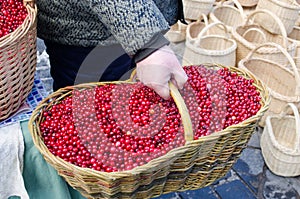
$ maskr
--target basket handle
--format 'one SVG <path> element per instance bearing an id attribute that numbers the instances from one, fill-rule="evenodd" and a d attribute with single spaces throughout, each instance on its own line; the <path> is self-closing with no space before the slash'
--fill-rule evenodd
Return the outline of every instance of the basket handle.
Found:
<path id="1" fill-rule="evenodd" d="M 295 95 L 298 96 L 300 95 L 300 76 L 296 65 L 295 62 L 292 57 L 288 52 L 286 49 L 285 49 L 280 45 L 276 43 L 266 42 L 268 43 L 266 43 L 259 45 L 249 52 L 245 59 L 248 60 L 249 60 L 253 57 L 254 53 L 260 49 L 261 48 L 268 46 L 274 47 L 281 51 L 285 56 L 291 65 L 291 67 L 292 67 L 296 82 Z"/>
<path id="2" fill-rule="evenodd" d="M 267 14 L 273 18 L 275 20 L 279 27 L 281 32 L 281 36 L 282 35 L 284 39 L 283 43 L 283 47 L 287 49 L 288 45 L 287 34 L 286 30 L 281 20 L 273 13 L 268 10 L 264 9 L 259 9 L 257 10 L 256 10 L 250 13 L 247 18 L 245 22 L 245 25 L 250 25 L 250 19 L 254 17 L 256 15 L 260 13 Z"/>
<path id="3" fill-rule="evenodd" d="M 184 100 L 176 86 L 171 82 L 169 82 L 170 94 L 174 101 L 178 109 L 181 116 L 182 122 L 184 129 L 185 138 L 186 144 L 194 140 L 194 135 L 192 123 L 188 109 L 185 104 Z M 137 81 L 136 70 L 135 68 L 131 73 L 129 81 L 133 81 L 131 82 Z"/>
<path id="4" fill-rule="evenodd" d="M 198 34 L 197 39 L 195 43 L 197 45 L 199 45 L 201 41 L 202 38 L 207 31 L 211 28 L 215 26 L 219 25 L 223 26 L 223 28 L 225 32 L 226 38 L 230 38 L 229 32 L 228 29 L 224 23 L 220 22 L 216 22 L 212 23 L 202 29 L 200 33 Z"/>
<path id="5" fill-rule="evenodd" d="M 300 151 L 300 119 L 299 112 L 295 104 L 291 103 L 288 103 L 284 108 L 282 112 L 281 111 L 280 116 L 281 118 L 288 115 L 288 109 L 291 108 L 295 117 L 296 133 L 296 138 L 295 149 L 296 151 Z"/>
<path id="6" fill-rule="evenodd" d="M 264 41 L 262 42 L 266 43 L 267 41 L 266 35 L 265 34 L 262 30 L 258 28 L 253 27 L 248 29 L 243 33 L 242 37 L 244 37 L 244 39 L 247 35 L 249 33 L 253 31 L 255 31 L 259 33 L 262 37 Z"/>
<path id="7" fill-rule="evenodd" d="M 37 0 L 23 0 L 23 3 L 26 8 L 27 6 L 28 5 L 33 8 L 35 7 L 36 1 Z"/>
<path id="8" fill-rule="evenodd" d="M 190 32 L 190 30 L 193 25 L 202 23 L 201 20 L 203 19 L 206 27 L 209 23 L 208 20 L 208 19 L 206 15 L 202 13 L 197 21 L 191 23 L 187 26 L 186 33 L 186 38 L 193 40 L 196 38 L 192 38 Z M 209 32 L 208 33 L 209 35 Z"/>
<path id="9" fill-rule="evenodd" d="M 223 0 L 219 2 L 216 4 L 216 7 L 228 7 L 237 9 L 240 14 L 242 17 L 243 18 L 245 18 L 245 16 L 243 8 L 241 4 L 236 0 L 232 0 L 230 1 L 234 3 L 233 4 L 238 8 L 235 8 L 234 6 L 227 4 L 224 3 L 227 1 Z"/>

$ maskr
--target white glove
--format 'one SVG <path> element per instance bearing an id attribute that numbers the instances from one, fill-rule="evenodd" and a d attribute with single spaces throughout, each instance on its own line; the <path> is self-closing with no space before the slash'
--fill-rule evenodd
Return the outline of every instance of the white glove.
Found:
<path id="1" fill-rule="evenodd" d="M 170 93 L 168 82 L 171 81 L 177 88 L 182 89 L 188 78 L 185 72 L 179 62 L 176 56 L 172 50 L 169 46 L 165 46 L 157 50 L 141 61 L 137 63 L 137 67 L 136 70 L 137 74 L 137 78 L 145 85 L 153 89 L 160 96 L 165 99 L 169 99 Z"/>

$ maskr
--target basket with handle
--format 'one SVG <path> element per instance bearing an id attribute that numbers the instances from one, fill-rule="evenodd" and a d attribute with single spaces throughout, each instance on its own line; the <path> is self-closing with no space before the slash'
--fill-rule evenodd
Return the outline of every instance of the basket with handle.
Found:
<path id="1" fill-rule="evenodd" d="M 261 127 L 265 125 L 265 120 L 268 115 L 280 113 L 284 106 L 289 102 L 298 104 L 300 101 L 300 77 L 297 68 L 293 59 L 290 55 L 284 48 L 279 45 L 275 43 L 265 43 L 258 46 L 249 53 L 246 58 L 242 59 L 238 64 L 238 67 L 247 70 L 251 72 L 259 79 L 264 82 L 270 91 L 271 100 L 269 109 L 268 110 L 262 119 L 260 123 Z M 272 60 L 255 56 L 255 52 L 262 48 L 268 46 L 270 46 L 278 48 L 286 58 L 290 64 L 291 69 L 277 63 Z"/>
<path id="2" fill-rule="evenodd" d="M 296 26 L 294 26 L 292 31 L 288 36 L 288 37 L 296 42 L 297 46 L 297 47 L 294 57 L 296 64 L 297 67 L 300 72 L 300 25 Z"/>
<path id="3" fill-rule="evenodd" d="M 264 129 L 262 134 L 260 143 L 261 143 L 262 154 L 267 165 L 270 170 L 277 175 L 288 177 L 294 177 L 300 175 L 300 119 L 299 112 L 296 106 L 292 103 L 287 103 L 280 114 L 276 114 L 268 116 L 266 120 L 266 125 Z M 287 113 L 289 108 L 292 109 L 292 115 Z"/>
<path id="4" fill-rule="evenodd" d="M 37 9 L 33 1 L 25 0 L 24 3 L 28 13 L 23 23 L 14 31 L 0 38 L 0 64 L 1 62 L 0 73 L 0 120 L 6 119 L 18 110 L 20 106 L 24 103 L 31 90 L 33 85 L 37 54 L 36 49 L 36 19 Z"/>
<path id="5" fill-rule="evenodd" d="M 298 14 L 300 10 L 300 5 L 294 0 L 259 0 L 257 4 L 256 9 L 261 10 L 259 9 L 264 9 L 268 10 L 276 15 L 282 22 L 286 31 L 288 34 L 292 31 L 293 27 L 295 24 L 299 14 Z M 274 34 L 280 34 L 281 32 L 280 28 L 278 26 L 276 21 L 268 16 L 263 14 L 259 14 L 255 19 L 257 23 L 270 32 Z"/>
<path id="6" fill-rule="evenodd" d="M 191 123 L 188 112 L 180 94 L 176 88 L 170 85 L 171 95 L 175 102 L 179 110 L 183 122 L 185 145 L 177 148 L 173 149 L 164 155 L 152 160 L 146 164 L 134 168 L 130 170 L 119 172 L 102 172 L 76 166 L 65 161 L 53 155 L 45 145 L 42 138 L 40 124 L 42 121 L 44 111 L 49 110 L 54 104 L 58 104 L 65 98 L 72 95 L 73 90 L 79 90 L 83 91 L 94 88 L 98 86 L 109 84 L 108 82 L 99 82 L 84 84 L 63 88 L 51 94 L 40 103 L 34 111 L 29 121 L 29 128 L 35 145 L 45 158 L 71 186 L 81 192 L 83 196 L 90 198 L 139 198 L 143 199 L 158 196 L 165 193 L 197 189 L 207 186 L 211 184 L 226 174 L 240 155 L 242 150 L 246 147 L 249 140 L 259 120 L 268 108 L 269 100 L 269 96 L 268 91 L 264 85 L 251 74 L 241 69 L 219 65 L 212 65 L 206 64 L 206 68 L 214 70 L 225 68 L 247 79 L 253 79 L 253 84 L 261 96 L 261 107 L 257 114 L 249 118 L 238 124 L 230 126 L 225 129 L 200 138 L 193 141 L 193 132 L 191 128 Z M 111 82 L 110 84 L 131 84 L 132 82 Z"/>
<path id="7" fill-rule="evenodd" d="M 215 2 L 215 0 L 183 0 L 184 14 L 185 18 L 191 20 L 198 20 L 202 13 L 203 14 L 208 15 L 211 11 Z"/>
<path id="8" fill-rule="evenodd" d="M 183 22 L 178 21 L 176 24 L 172 25 L 170 29 L 166 34 L 166 36 L 169 41 L 174 43 L 184 41 L 186 37 L 186 33 L 187 25 L 182 23 Z"/>
<path id="9" fill-rule="evenodd" d="M 226 27 L 230 33 L 234 26 L 242 25 L 244 23 L 245 19 L 245 15 L 242 7 L 238 1 L 237 0 L 233 0 L 234 5 L 232 5 L 224 4 L 224 1 L 219 2 L 213 9 L 209 14 L 209 23 L 220 22 L 221 22 L 226 25 Z M 218 28 L 213 29 L 216 30 L 211 32 L 220 34 L 224 33 L 224 30 L 222 30 L 223 26 L 218 26 Z M 234 7 L 235 4 L 238 7 Z"/>
<path id="10" fill-rule="evenodd" d="M 255 10 L 248 15 L 244 25 L 237 26 L 232 29 L 232 37 L 236 40 L 237 44 L 237 52 L 236 56 L 237 60 L 237 63 L 242 59 L 246 57 L 250 52 L 252 50 L 260 43 L 258 42 L 251 42 L 259 39 L 260 41 L 265 42 L 271 42 L 276 43 L 280 45 L 286 49 L 292 57 L 295 55 L 297 44 L 295 41 L 287 37 L 287 34 L 283 25 L 279 18 L 271 12 L 267 10 Z M 266 46 L 255 51 L 255 56 L 264 58 L 278 63 L 283 65 L 287 64 L 286 57 L 282 54 L 280 50 L 275 47 L 271 46 Z M 281 33 L 280 35 L 270 33 L 257 24 L 251 23 L 251 19 L 255 17 L 258 13 L 263 13 L 268 15 L 272 18 L 277 22 L 278 27 L 280 27 Z M 245 39 L 245 36 L 250 29 L 256 29 L 261 31 L 251 31 L 252 41 L 246 40 L 250 37 L 248 35 Z M 265 36 L 261 36 L 263 32 Z M 264 39 L 265 41 L 261 40 Z"/>
<path id="11" fill-rule="evenodd" d="M 204 27 L 208 25 L 208 19 L 206 15 L 202 14 L 198 20 L 189 24 L 188 25 L 186 29 L 186 40 L 188 41 L 192 41 L 197 39 L 197 37 L 201 31 L 202 31 Z M 207 31 L 208 34 L 211 32 Z"/>
<path id="12" fill-rule="evenodd" d="M 217 23 L 212 23 L 203 28 L 199 34 L 198 34 L 196 39 L 192 40 L 186 40 L 186 45 L 185 50 L 183 55 L 182 64 L 184 65 L 188 65 L 208 63 L 212 63 L 221 64 L 227 66 L 235 66 L 237 43 L 232 39 L 230 39 L 229 33 L 225 25 L 220 22 L 215 22 Z M 218 26 L 218 25 L 222 25 L 227 36 L 217 35 L 215 34 L 205 35 L 207 31 L 211 28 Z"/>

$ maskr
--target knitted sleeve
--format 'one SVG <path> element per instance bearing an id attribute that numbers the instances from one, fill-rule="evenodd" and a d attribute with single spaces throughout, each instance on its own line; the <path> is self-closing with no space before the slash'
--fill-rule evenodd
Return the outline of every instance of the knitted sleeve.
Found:
<path id="1" fill-rule="evenodd" d="M 89 4 L 93 11 L 97 13 L 101 21 L 112 34 L 115 38 L 122 46 L 127 53 L 132 56 L 140 49 L 144 47 L 145 44 L 149 43 L 152 37 L 158 33 L 167 31 L 169 28 L 169 24 L 165 19 L 163 15 L 155 4 L 153 0 L 87 0 Z"/>

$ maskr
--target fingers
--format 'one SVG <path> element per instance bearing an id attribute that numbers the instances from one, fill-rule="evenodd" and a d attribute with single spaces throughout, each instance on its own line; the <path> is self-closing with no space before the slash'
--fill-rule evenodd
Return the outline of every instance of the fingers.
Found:
<path id="1" fill-rule="evenodd" d="M 170 90 L 168 84 L 169 83 L 164 84 L 148 83 L 145 85 L 151 88 L 159 95 L 164 99 L 166 100 L 170 99 Z"/>
<path id="2" fill-rule="evenodd" d="M 188 76 L 187 75 L 181 66 L 180 69 L 176 70 L 172 73 L 171 81 L 177 88 L 182 89 L 187 81 L 188 80 Z"/>

